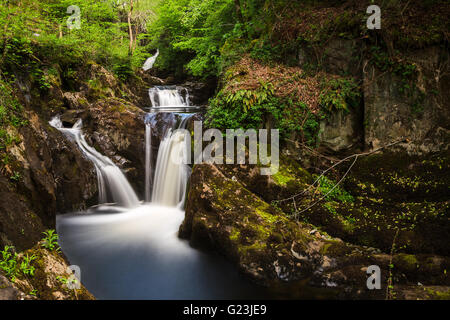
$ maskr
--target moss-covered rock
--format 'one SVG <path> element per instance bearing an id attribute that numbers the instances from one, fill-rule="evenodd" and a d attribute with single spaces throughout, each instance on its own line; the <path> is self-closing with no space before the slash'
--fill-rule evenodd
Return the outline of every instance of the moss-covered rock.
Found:
<path id="1" fill-rule="evenodd" d="M 373 248 L 350 245 L 317 230 L 309 224 L 295 222 L 278 209 L 270 205 L 251 192 L 235 178 L 229 178 L 215 165 L 202 164 L 194 166 L 186 208 L 186 218 L 180 229 L 180 236 L 189 239 L 192 245 L 216 250 L 234 262 L 242 272 L 260 284 L 271 287 L 276 287 L 283 283 L 291 286 L 310 286 L 324 288 L 335 297 L 359 297 L 382 298 L 383 292 L 369 291 L 366 286 L 367 275 L 365 271 L 369 265 L 379 265 L 382 270 L 383 284 L 387 281 L 391 259 L 390 255 L 383 255 Z M 395 269 L 403 283 L 409 283 L 408 277 L 401 277 L 408 272 L 409 267 L 399 264 Z M 443 270 L 448 263 L 448 258 L 435 258 L 433 268 Z M 432 284 L 447 283 L 441 278 L 433 279 Z"/>
<path id="2" fill-rule="evenodd" d="M 16 277 L 9 282 L 9 286 L 16 290 L 15 295 L 10 295 L 10 299 L 30 299 L 53 300 L 91 300 L 96 299 L 80 284 L 80 289 L 71 289 L 66 285 L 73 275 L 70 272 L 69 266 L 61 252 L 55 250 L 51 251 L 40 246 L 38 243 L 36 246 L 17 255 L 17 261 L 18 265 L 25 262 L 24 257 L 32 257 L 28 267 L 33 268 L 33 274 L 25 274 L 21 271 L 16 273 Z"/>
<path id="3" fill-rule="evenodd" d="M 341 190 L 332 194 L 309 210 L 302 212 L 299 217 L 300 220 L 309 222 L 332 235 L 354 244 L 376 247 L 385 252 L 390 252 L 396 233 L 395 248 L 396 252 L 429 254 L 450 255 L 448 243 L 450 231 L 448 216 L 450 204 L 448 200 L 448 152 L 422 157 L 398 153 L 386 152 L 365 157 L 360 157 L 345 180 L 334 190 Z M 336 176 L 330 173 L 328 181 L 323 181 L 319 187 L 311 189 L 312 193 L 298 199 L 297 208 L 305 208 L 314 201 L 320 199 L 329 189 L 331 179 L 337 182 L 349 166 L 344 164 Z M 281 208 L 288 213 L 295 212 L 292 202 L 281 203 Z"/>
<path id="4" fill-rule="evenodd" d="M 246 164 L 238 166 L 222 165 L 218 165 L 219 170 L 228 178 L 233 179 L 233 177 L 238 180 L 246 188 L 260 197 L 267 202 L 289 196 L 303 190 L 313 182 L 312 175 L 293 159 L 284 155 L 280 155 L 279 169 L 277 173 L 271 176 L 265 176 L 260 174 L 260 169 L 259 165 L 250 165 Z"/>

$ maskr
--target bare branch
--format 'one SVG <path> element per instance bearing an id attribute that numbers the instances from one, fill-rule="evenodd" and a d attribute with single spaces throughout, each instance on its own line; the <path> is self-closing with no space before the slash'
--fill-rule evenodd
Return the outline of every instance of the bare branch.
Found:
<path id="1" fill-rule="evenodd" d="M 294 213 L 295 219 L 302 213 L 310 209 L 316 205 L 328 196 L 346 177 L 355 164 L 358 158 L 362 156 L 367 156 L 375 153 L 387 148 L 406 141 L 407 140 L 403 139 L 395 142 L 390 143 L 382 147 L 375 149 L 371 151 L 362 153 L 354 154 L 344 158 L 333 165 L 324 171 L 322 173 L 310 186 L 301 192 L 290 197 L 285 199 L 275 200 L 272 202 L 279 203 L 289 201 L 293 201 L 295 211 Z M 339 165 L 353 158 L 354 160 L 340 180 L 324 195 L 322 197 L 306 208 L 298 212 L 296 198 L 306 193 L 310 190 L 317 184 L 318 184 L 322 177 L 328 172 Z"/>

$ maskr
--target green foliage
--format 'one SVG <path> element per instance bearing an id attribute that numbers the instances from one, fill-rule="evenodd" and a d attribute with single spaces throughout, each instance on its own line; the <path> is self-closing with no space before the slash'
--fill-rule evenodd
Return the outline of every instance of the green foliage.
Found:
<path id="1" fill-rule="evenodd" d="M 8 277 L 14 282 L 18 272 L 17 263 L 17 255 L 13 250 L 14 248 L 9 246 L 5 246 L 3 251 L 0 251 L 1 257 L 0 264 L 0 268 L 5 274 Z"/>
<path id="2" fill-rule="evenodd" d="M 236 0 L 167 0 L 161 2 L 157 9 L 157 19 L 148 27 L 151 41 L 150 47 L 154 49 L 160 48 L 161 55 L 156 64 L 160 68 L 180 73 L 186 71 L 195 76 L 216 76 L 245 52 L 253 50 L 254 56 L 270 55 L 276 51 L 269 46 L 257 47 L 258 39 L 269 31 L 270 26 L 269 21 L 275 12 L 267 9 L 281 2 L 287 4 L 288 0 L 240 0 L 240 11 L 236 6 Z"/>
<path id="3" fill-rule="evenodd" d="M 4 150 L 9 146 L 15 142 L 18 142 L 18 140 L 11 132 L 8 127 L 18 128 L 26 123 L 22 116 L 23 107 L 15 97 L 10 83 L 3 79 L 3 78 L 0 72 L 0 152 Z"/>
<path id="4" fill-rule="evenodd" d="M 41 246 L 51 251 L 55 250 L 59 252 L 60 248 L 58 244 L 58 240 L 59 236 L 55 233 L 56 231 L 52 229 L 51 229 L 44 232 L 42 233 L 46 236 L 42 239 L 42 243 Z"/>
<path id="5" fill-rule="evenodd" d="M 22 261 L 20 264 L 20 269 L 24 275 L 34 276 L 35 267 L 33 266 L 31 266 L 32 261 L 36 260 L 37 257 L 34 255 L 31 256 L 31 258 L 28 254 L 24 256 Z"/>
<path id="6" fill-rule="evenodd" d="M 6 275 L 10 280 L 14 282 L 20 272 L 26 276 L 34 276 L 35 267 L 30 264 L 37 258 L 35 255 L 29 256 L 28 254 L 22 257 L 19 264 L 19 257 L 15 251 L 14 253 L 14 247 L 9 246 L 5 246 L 3 251 L 0 251 L 1 256 L 0 259 L 0 268 Z"/>
<path id="7" fill-rule="evenodd" d="M 192 75 L 204 77 L 217 74 L 220 67 L 220 50 L 227 39 L 234 30 L 235 19 L 232 0 L 168 0 L 162 1 L 157 10 L 158 18 L 149 28 L 151 43 L 152 48 L 160 48 L 161 54 L 156 65 L 165 69 L 182 72 L 185 67 Z"/>
<path id="8" fill-rule="evenodd" d="M 359 87 L 353 79 L 339 78 L 334 78 L 330 79 L 324 79 L 322 83 L 322 87 L 323 89 L 319 97 L 320 101 L 319 102 L 322 109 L 328 112 L 335 110 L 344 110 L 348 112 L 350 111 L 350 107 L 354 107 L 358 106 L 361 96 L 359 89 Z"/>
<path id="9" fill-rule="evenodd" d="M 259 88 L 255 90 L 239 90 L 235 92 L 229 92 L 222 89 L 211 101 L 206 116 L 206 125 L 211 128 L 228 129 L 248 129 L 252 128 L 257 129 L 263 127 L 267 120 L 274 121 L 274 127 L 279 129 L 281 137 L 287 138 L 292 132 L 298 132 L 307 144 L 312 145 L 316 143 L 319 129 L 319 117 L 310 112 L 307 105 L 303 103 L 295 104 L 289 99 L 282 99 L 274 95 L 275 91 L 272 84 L 261 82 Z M 304 118 L 298 118 L 304 114 Z"/>
<path id="10" fill-rule="evenodd" d="M 371 62 L 379 69 L 384 72 L 387 71 L 391 72 L 403 78 L 415 78 L 416 76 L 417 69 L 416 65 L 406 63 L 394 60 L 385 50 L 378 46 L 371 46 L 370 51 L 372 57 Z"/>
<path id="11" fill-rule="evenodd" d="M 65 285 L 72 284 L 77 284 L 78 282 L 79 281 L 75 278 L 70 279 L 70 278 L 65 277 L 61 276 L 57 276 L 56 279 L 60 282 Z"/>
<path id="12" fill-rule="evenodd" d="M 273 85 L 269 84 L 261 83 L 261 88 L 257 90 L 238 90 L 237 92 L 228 94 L 225 98 L 225 102 L 230 105 L 242 105 L 242 111 L 246 113 L 255 105 L 261 105 L 267 102 L 269 97 L 274 95 L 274 90 Z"/>
<path id="13" fill-rule="evenodd" d="M 266 63 L 270 63 L 272 61 L 278 61 L 282 60 L 282 53 L 284 50 L 283 45 L 278 44 L 274 44 L 267 40 L 257 40 L 249 53 L 252 58 L 260 60 Z"/>
<path id="14" fill-rule="evenodd" d="M 263 122 L 265 115 L 269 114 L 271 110 L 277 111 L 280 103 L 278 99 L 272 96 L 268 96 L 266 92 L 247 90 L 240 90 L 235 93 L 229 93 L 222 89 L 217 96 L 210 100 L 210 108 L 208 109 L 206 122 L 207 126 L 222 129 L 236 129 L 241 128 L 245 129 L 254 128 L 259 128 Z"/>
<path id="15" fill-rule="evenodd" d="M 69 283 L 69 279 L 65 277 L 61 276 L 58 276 L 55 278 L 63 284 L 67 285 Z"/>
<path id="16" fill-rule="evenodd" d="M 14 172 L 12 176 L 11 175 L 10 179 L 16 182 L 20 180 L 21 179 L 21 175 L 20 172 Z"/>
<path id="17" fill-rule="evenodd" d="M 331 192 L 326 196 L 325 200 L 328 201 L 338 201 L 343 202 L 343 203 L 354 202 L 354 200 L 353 196 L 339 186 L 340 185 L 336 186 L 336 183 L 330 179 L 325 176 L 321 176 L 318 182 L 319 186 L 319 189 L 323 195 L 328 194 L 326 193 Z M 313 178 L 317 178 L 317 175 L 316 177 Z"/>
<path id="18" fill-rule="evenodd" d="M 64 70 L 74 69 L 90 61 L 94 61 L 112 71 L 122 80 L 127 80 L 133 73 L 134 69 L 141 66 L 147 54 L 141 44 L 144 40 L 145 35 L 140 34 L 133 55 L 129 55 L 129 37 L 126 19 L 128 7 L 119 6 L 115 0 L 49 0 L 39 1 L 23 0 L 21 4 L 14 2 L 0 6 L 0 22 L 3 32 L 0 36 L 0 42 L 5 45 L 0 47 L 0 70 L 9 71 L 19 67 L 24 70 L 29 70 L 34 80 L 44 92 L 50 88 L 51 84 L 45 71 L 49 65 L 57 64 Z M 81 28 L 70 30 L 67 25 L 67 21 L 70 16 L 67 12 L 67 7 L 77 5 L 81 11 Z M 142 10 L 141 6 L 137 5 L 135 10 Z"/>

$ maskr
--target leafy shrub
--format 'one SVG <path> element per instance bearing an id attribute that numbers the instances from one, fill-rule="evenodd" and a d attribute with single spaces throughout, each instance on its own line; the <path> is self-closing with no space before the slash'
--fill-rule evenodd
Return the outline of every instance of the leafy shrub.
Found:
<path id="1" fill-rule="evenodd" d="M 32 261 L 33 261 L 37 258 L 34 254 L 30 257 L 27 253 L 27 255 L 23 257 L 23 260 L 20 265 L 20 269 L 24 275 L 34 276 L 35 267 L 33 266 L 31 266 Z"/>
<path id="2" fill-rule="evenodd" d="M 306 143 L 312 145 L 317 142 L 317 136 L 319 129 L 319 121 L 318 117 L 310 112 L 307 105 L 303 103 L 295 104 L 289 99 L 282 99 L 275 96 L 275 92 L 272 84 L 261 82 L 259 88 L 255 90 L 239 90 L 233 93 L 222 89 L 210 102 L 210 107 L 208 110 L 205 121 L 207 126 L 222 129 L 258 129 L 263 127 L 268 119 L 274 121 L 274 127 L 279 129 L 281 137 L 285 138 L 289 137 L 291 133 L 298 132 L 303 138 Z M 300 118 L 303 114 L 305 118 Z"/>
<path id="3" fill-rule="evenodd" d="M 152 48 L 161 48 L 161 54 L 156 65 L 169 70 L 178 70 L 187 69 L 192 75 L 206 77 L 212 75 L 217 75 L 220 65 L 220 49 L 234 29 L 235 23 L 234 6 L 233 1 L 227 0 L 167 0 L 161 2 L 157 10 L 158 18 L 149 28 Z"/>
<path id="4" fill-rule="evenodd" d="M 0 268 L 6 275 L 13 283 L 21 271 L 23 275 L 28 276 L 34 276 L 35 267 L 30 264 L 37 258 L 34 254 L 32 256 L 26 255 L 21 258 L 20 265 L 19 262 L 19 256 L 14 251 L 14 247 L 9 246 L 5 246 L 3 251 L 0 251 L 1 256 L 0 259 Z"/>
<path id="5" fill-rule="evenodd" d="M 1 256 L 0 263 L 0 268 L 5 274 L 8 277 L 14 282 L 17 275 L 18 270 L 17 265 L 17 254 L 11 251 L 13 251 L 13 247 L 7 246 L 5 246 L 3 251 L 0 251 Z"/>
<path id="6" fill-rule="evenodd" d="M 143 47 L 139 45 L 139 40 L 133 55 L 129 57 L 128 26 L 122 21 L 128 7 L 118 6 L 117 1 L 111 0 L 98 1 L 94 0 L 49 0 L 39 1 L 23 0 L 21 6 L 14 2 L 6 6 L 0 6 L 0 24 L 5 25 L 2 36 L 5 52 L 0 47 L 0 70 L 11 71 L 19 67 L 32 73 L 34 79 L 43 92 L 48 89 L 50 85 L 42 71 L 51 65 L 59 65 L 62 70 L 76 69 L 89 61 L 93 61 L 116 73 L 120 79 L 125 80 L 133 73 L 133 69 L 142 65 L 145 55 Z M 66 9 L 73 4 L 81 8 L 81 29 L 75 29 L 69 30 L 66 22 L 69 16 Z"/>
<path id="7" fill-rule="evenodd" d="M 42 233 L 46 236 L 42 239 L 42 242 L 41 246 L 51 251 L 55 250 L 59 252 L 60 248 L 57 241 L 58 241 L 59 236 L 55 233 L 56 231 L 51 229 L 44 232 Z"/>
<path id="8" fill-rule="evenodd" d="M 350 111 L 350 107 L 356 107 L 359 103 L 361 95 L 360 92 L 359 87 L 353 79 L 339 78 L 334 78 L 330 79 L 324 79 L 322 85 L 322 92 L 320 95 L 320 104 L 322 109 L 328 112 L 335 110 L 344 110 L 348 112 Z"/>
<path id="9" fill-rule="evenodd" d="M 22 113 L 23 107 L 15 97 L 11 86 L 9 82 L 3 80 L 0 73 L 0 151 L 4 150 L 10 145 L 17 141 L 17 138 L 9 133 L 7 129 L 10 126 L 17 128 L 25 124 L 27 122 L 22 118 Z"/>
<path id="10" fill-rule="evenodd" d="M 236 129 L 241 128 L 245 129 L 261 127 L 265 116 L 272 113 L 278 113 L 277 111 L 280 107 L 280 102 L 277 98 L 273 96 L 273 88 L 271 84 L 264 84 L 259 90 L 239 90 L 235 92 L 228 92 L 222 89 L 210 102 L 210 107 L 208 110 L 206 122 L 207 126 L 223 129 Z"/>

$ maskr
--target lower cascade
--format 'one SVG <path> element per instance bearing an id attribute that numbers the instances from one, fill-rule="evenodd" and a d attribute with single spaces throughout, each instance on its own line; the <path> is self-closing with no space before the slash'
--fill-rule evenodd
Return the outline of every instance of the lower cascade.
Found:
<path id="1" fill-rule="evenodd" d="M 159 147 L 154 175 L 154 182 L 152 196 L 152 202 L 163 205 L 172 206 L 183 206 L 186 192 L 186 187 L 190 172 L 190 167 L 184 164 L 182 160 L 188 155 L 186 153 L 188 149 L 186 136 L 186 132 L 174 130 L 168 127 Z M 151 139 L 151 126 L 152 120 L 156 114 L 149 114 L 146 123 L 146 132 L 150 132 L 147 136 L 147 139 Z M 188 120 L 192 116 L 187 114 L 181 114 L 182 120 L 177 129 L 184 129 Z M 146 181 L 151 181 L 152 169 L 149 160 L 145 160 L 148 164 L 146 172 Z M 151 140 L 146 140 L 146 150 L 150 150 L 151 146 Z M 147 156 L 150 157 L 150 151 L 146 151 Z M 150 190 L 146 190 L 146 194 L 150 194 Z M 146 182 L 146 188 L 151 186 Z"/>
<path id="2" fill-rule="evenodd" d="M 56 128 L 66 135 L 69 139 L 74 140 L 79 148 L 83 153 L 95 166 L 98 179 L 99 199 L 99 204 L 107 203 L 109 198 L 118 205 L 130 208 L 135 207 L 139 205 L 139 201 L 137 196 L 124 175 L 118 167 L 108 158 L 102 155 L 87 143 L 82 132 L 82 121 L 81 119 L 76 122 L 72 128 L 64 128 L 60 118 L 57 116 L 50 121 L 50 125 Z"/>
<path id="3" fill-rule="evenodd" d="M 59 244 L 72 265 L 79 266 L 81 273 L 81 281 L 97 299 L 227 299 L 264 297 L 265 292 L 242 277 L 232 265 L 222 257 L 196 250 L 189 246 L 188 242 L 178 237 L 178 230 L 184 219 L 184 205 L 187 185 L 191 169 L 182 161 L 191 148 L 187 144 L 186 131 L 176 129 L 185 129 L 194 114 L 185 112 L 187 105 L 181 95 L 184 90 L 163 89 L 159 87 L 153 100 L 168 103 L 173 108 L 178 106 L 173 104 L 176 100 L 182 112 L 150 112 L 143 123 L 146 127 L 145 142 L 145 202 L 140 202 L 121 170 L 108 158 L 100 154 L 86 142 L 81 129 L 82 123 L 80 119 L 72 128 L 63 128 L 60 118 L 55 117 L 50 124 L 62 132 L 66 137 L 74 141 L 83 153 L 94 165 L 97 171 L 100 195 L 98 203 L 103 204 L 112 199 L 114 205 L 92 207 L 85 212 L 77 212 L 57 216 L 57 231 L 59 235 Z M 156 154 L 152 153 L 152 139 L 156 135 L 160 141 Z"/>

